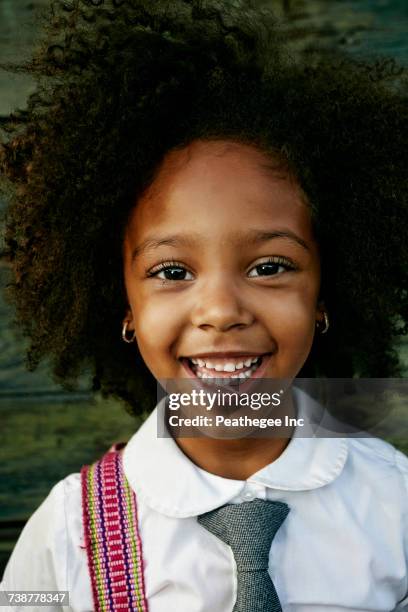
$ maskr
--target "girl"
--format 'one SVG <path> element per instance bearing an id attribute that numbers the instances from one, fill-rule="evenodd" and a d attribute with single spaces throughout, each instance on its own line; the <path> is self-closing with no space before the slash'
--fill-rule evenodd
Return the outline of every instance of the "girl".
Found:
<path id="1" fill-rule="evenodd" d="M 55 376 L 67 385 L 86 367 L 92 369 L 95 389 L 122 399 L 133 415 L 155 406 L 156 380 L 190 378 L 244 376 L 291 380 L 297 377 L 385 377 L 401 375 L 394 342 L 408 326 L 408 267 L 406 185 L 406 81 L 403 73 L 396 84 L 386 65 L 369 66 L 340 57 L 287 58 L 269 13 L 236 3 L 230 6 L 191 0 L 166 2 L 74 0 L 54 3 L 46 40 L 28 68 L 39 80 L 27 110 L 10 117 L 2 147 L 2 167 L 11 184 L 6 239 L 15 280 L 12 289 L 20 325 L 31 340 L 29 363 L 33 369 L 44 356 L 51 359 Z M 61 480 L 26 524 L 4 574 L 2 590 L 69 591 L 67 610 L 236 611 L 384 611 L 408 609 L 407 460 L 403 454 L 379 439 L 282 437 L 264 438 L 157 437 L 156 409 L 125 446 L 115 446 L 101 461 Z M 308 396 L 295 395 L 297 413 L 302 413 Z"/>

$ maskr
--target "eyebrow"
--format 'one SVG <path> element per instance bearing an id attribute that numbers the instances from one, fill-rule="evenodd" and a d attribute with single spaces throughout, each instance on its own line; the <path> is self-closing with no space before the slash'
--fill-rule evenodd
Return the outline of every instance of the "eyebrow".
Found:
<path id="1" fill-rule="evenodd" d="M 205 242 L 204 238 L 198 234 L 194 233 L 189 233 L 188 235 L 182 234 L 176 234 L 168 236 L 158 237 L 153 236 L 147 239 L 135 248 L 132 252 L 132 261 L 145 252 L 155 250 L 162 246 L 184 246 L 191 247 L 199 243 Z M 310 250 L 306 242 L 295 233 L 288 229 L 276 230 L 255 230 L 249 232 L 236 234 L 234 237 L 241 245 L 257 245 L 278 238 L 283 238 L 295 243 L 308 251 Z"/>

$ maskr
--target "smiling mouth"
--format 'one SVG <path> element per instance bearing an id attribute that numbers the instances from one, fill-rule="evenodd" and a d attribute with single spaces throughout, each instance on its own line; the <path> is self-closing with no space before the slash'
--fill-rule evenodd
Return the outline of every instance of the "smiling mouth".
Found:
<path id="1" fill-rule="evenodd" d="M 243 381 L 257 376 L 270 357 L 272 353 L 266 353 L 261 355 L 243 356 L 239 358 L 229 359 L 228 358 L 220 360 L 208 358 L 189 358 L 185 357 L 181 358 L 182 363 L 189 373 L 200 379 L 223 379 Z"/>

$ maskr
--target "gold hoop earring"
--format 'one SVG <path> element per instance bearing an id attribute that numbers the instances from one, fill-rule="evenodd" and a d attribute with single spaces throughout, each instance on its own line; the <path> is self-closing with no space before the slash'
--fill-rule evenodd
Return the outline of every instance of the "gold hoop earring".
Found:
<path id="1" fill-rule="evenodd" d="M 123 325 L 122 332 L 122 338 L 125 343 L 130 343 L 134 342 L 136 335 L 135 336 L 135 332 L 133 329 L 132 336 L 128 338 L 127 333 L 129 322 L 130 321 L 125 321 Z"/>
<path id="2" fill-rule="evenodd" d="M 321 332 L 319 333 L 324 334 L 328 331 L 330 323 L 329 324 L 329 319 L 328 315 L 326 311 L 323 311 L 324 323 L 324 327 L 321 327 L 321 322 L 319 321 L 316 322 L 316 328 Z"/>

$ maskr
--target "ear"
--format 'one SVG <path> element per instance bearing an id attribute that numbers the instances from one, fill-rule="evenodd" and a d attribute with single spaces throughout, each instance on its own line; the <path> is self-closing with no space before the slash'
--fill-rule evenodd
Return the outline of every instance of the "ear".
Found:
<path id="1" fill-rule="evenodd" d="M 133 317 L 132 313 L 130 308 L 127 308 L 125 315 L 122 321 L 122 339 L 125 343 L 130 344 L 134 342 L 137 343 Z M 130 337 L 129 335 L 128 331 L 130 333 Z"/>
<path id="2" fill-rule="evenodd" d="M 324 328 L 326 324 L 327 313 L 327 309 L 325 303 L 323 299 L 319 299 L 316 308 L 316 313 L 315 317 L 316 321 L 316 326 L 319 331 L 322 327 Z M 326 313 L 326 317 L 325 319 L 325 315 Z"/>
<path id="3" fill-rule="evenodd" d="M 321 321 L 323 318 L 324 312 L 327 312 L 327 307 L 326 309 L 325 303 L 323 299 L 319 299 L 317 303 L 316 310 L 316 321 Z"/>
<path id="4" fill-rule="evenodd" d="M 328 331 L 330 323 L 328 312 L 325 304 L 323 300 L 319 300 L 317 304 L 316 311 L 316 319 L 315 328 L 323 335 Z"/>
<path id="5" fill-rule="evenodd" d="M 128 329 L 130 330 L 134 330 L 134 328 L 133 315 L 131 310 L 130 307 L 128 307 L 122 321 L 122 325 L 124 325 L 126 321 L 128 324 Z"/>

